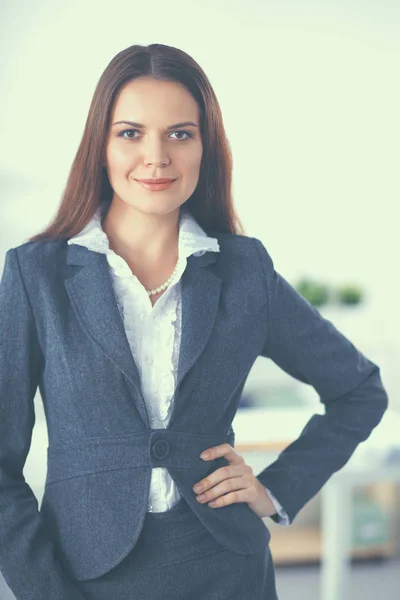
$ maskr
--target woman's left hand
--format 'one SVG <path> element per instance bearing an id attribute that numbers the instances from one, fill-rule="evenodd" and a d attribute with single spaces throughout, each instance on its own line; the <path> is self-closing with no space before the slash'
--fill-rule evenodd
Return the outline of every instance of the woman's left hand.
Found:
<path id="1" fill-rule="evenodd" d="M 216 470 L 192 487 L 197 494 L 204 494 L 204 500 L 197 498 L 200 503 L 214 501 L 215 503 L 212 507 L 221 507 L 238 502 L 246 502 L 256 515 L 261 518 L 270 516 L 276 513 L 275 507 L 266 489 L 254 474 L 252 469 L 229 443 L 224 444 L 206 449 L 209 456 L 203 460 L 209 460 L 224 457 L 230 464 Z M 195 489 L 200 483 L 203 487 L 202 491 Z M 203 459 L 204 451 L 199 457 Z"/>

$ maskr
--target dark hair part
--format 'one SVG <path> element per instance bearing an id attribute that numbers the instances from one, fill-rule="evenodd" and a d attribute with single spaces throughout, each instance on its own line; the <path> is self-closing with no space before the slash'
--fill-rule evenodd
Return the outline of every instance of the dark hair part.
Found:
<path id="1" fill-rule="evenodd" d="M 232 181 L 232 154 L 224 129 L 220 107 L 217 98 L 205 73 L 195 60 L 182 50 L 162 44 L 152 44 L 147 46 L 133 45 L 119 52 L 110 62 L 100 77 L 91 102 L 82 138 L 70 171 L 57 213 L 45 230 L 32 237 L 28 241 L 73 237 L 88 223 L 100 205 L 107 211 L 113 196 L 113 191 L 104 165 L 107 140 L 114 101 L 121 87 L 140 76 L 149 76 L 157 80 L 178 82 L 184 85 L 198 103 L 200 115 L 200 129 L 203 145 L 203 151 L 197 187 L 184 205 L 205 231 L 244 235 L 244 228 L 234 209 L 231 189 Z"/>

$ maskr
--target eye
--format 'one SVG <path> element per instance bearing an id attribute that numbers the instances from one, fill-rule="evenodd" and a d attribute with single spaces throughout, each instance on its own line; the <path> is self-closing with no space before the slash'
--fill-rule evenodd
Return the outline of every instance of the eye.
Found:
<path id="1" fill-rule="evenodd" d="M 125 133 L 130 132 L 139 131 L 137 130 L 131 129 L 127 129 L 125 130 L 124 130 L 119 133 L 118 132 L 118 137 L 120 137 L 124 138 L 124 136 Z M 125 138 L 126 139 L 135 139 L 133 138 Z"/>
<path id="2" fill-rule="evenodd" d="M 132 140 L 137 138 L 135 137 L 125 137 L 124 134 L 130 132 L 141 132 L 137 129 L 128 129 L 121 131 L 118 135 L 118 137 L 120 137 L 124 139 L 130 139 Z M 187 138 L 178 138 L 178 140 L 183 141 L 184 141 L 190 138 L 193 138 L 193 136 L 190 132 L 181 130 L 176 130 L 171 133 L 175 133 L 184 134 L 188 136 Z"/>
<path id="3" fill-rule="evenodd" d="M 193 136 L 192 134 L 187 131 L 179 130 L 171 133 L 174 133 L 185 134 L 190 138 L 194 137 Z M 187 139 L 189 138 L 184 138 Z"/>

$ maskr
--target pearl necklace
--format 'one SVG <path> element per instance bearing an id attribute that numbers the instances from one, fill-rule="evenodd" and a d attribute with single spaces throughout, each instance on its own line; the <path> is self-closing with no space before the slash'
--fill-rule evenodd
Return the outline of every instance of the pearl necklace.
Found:
<path id="1" fill-rule="evenodd" d="M 166 282 L 162 285 L 158 287 L 151 290 L 150 290 L 145 289 L 149 296 L 157 294 L 167 288 L 170 284 L 177 270 L 179 261 L 179 257 L 177 263 L 173 272 Z"/>

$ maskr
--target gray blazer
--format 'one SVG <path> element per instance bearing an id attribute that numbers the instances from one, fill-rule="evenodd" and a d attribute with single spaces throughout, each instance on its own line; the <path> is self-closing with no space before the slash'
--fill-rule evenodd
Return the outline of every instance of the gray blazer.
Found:
<path id="1" fill-rule="evenodd" d="M 151 429 L 138 373 L 115 298 L 105 255 L 59 240 L 26 243 L 7 251 L 0 289 L 0 570 L 11 590 L 20 600 L 83 600 L 73 581 L 99 577 L 117 565 L 135 547 L 145 516 L 152 467 L 167 467 L 186 501 L 215 538 L 229 550 L 242 554 L 255 553 L 270 541 L 270 533 L 264 522 L 243 502 L 216 509 L 198 503 L 191 486 L 215 470 L 229 463 L 223 458 L 205 462 L 198 457 L 205 448 L 227 442 L 233 446 L 235 437 L 232 424 L 246 379 L 258 355 L 268 357 L 289 375 L 315 388 L 325 406 L 325 415 L 313 415 L 298 438 L 256 477 L 279 499 L 291 521 L 335 471 L 344 466 L 360 442 L 366 440 L 387 409 L 388 398 L 381 381 L 379 367 L 367 358 L 275 271 L 271 258 L 259 239 L 226 233 L 207 232 L 218 239 L 221 252 L 189 257 L 182 279 L 182 335 L 173 415 L 166 429 Z M 38 385 L 45 410 L 49 440 L 45 489 L 41 508 L 22 474 L 35 420 L 33 401 Z"/>

